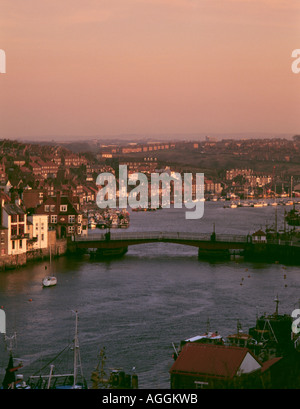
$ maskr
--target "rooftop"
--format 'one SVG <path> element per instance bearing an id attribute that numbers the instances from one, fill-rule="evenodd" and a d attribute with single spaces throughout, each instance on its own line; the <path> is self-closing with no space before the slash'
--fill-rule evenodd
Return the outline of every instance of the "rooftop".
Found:
<path id="1" fill-rule="evenodd" d="M 208 344 L 187 343 L 183 348 L 177 359 L 174 363 L 170 370 L 170 374 L 182 374 L 215 377 L 225 379 L 225 378 L 230 379 L 236 375 L 246 355 L 249 354 L 257 361 L 257 364 L 261 366 L 260 362 L 254 357 L 248 348 L 235 347 L 231 346 L 219 346 Z"/>

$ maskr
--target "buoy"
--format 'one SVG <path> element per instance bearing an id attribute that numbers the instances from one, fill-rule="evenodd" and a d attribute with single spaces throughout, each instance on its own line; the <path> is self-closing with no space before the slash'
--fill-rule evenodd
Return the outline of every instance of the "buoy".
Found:
<path id="1" fill-rule="evenodd" d="M 33 300 L 31 299 L 27 300 L 31 302 Z"/>

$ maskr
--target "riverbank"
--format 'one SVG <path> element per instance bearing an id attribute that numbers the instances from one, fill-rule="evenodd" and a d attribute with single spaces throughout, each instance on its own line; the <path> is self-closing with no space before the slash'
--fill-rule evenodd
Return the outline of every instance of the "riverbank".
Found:
<path id="1" fill-rule="evenodd" d="M 9 255 L 1 256 L 0 261 L 0 271 L 13 270 L 25 266 L 30 262 L 35 261 L 40 261 L 50 259 L 50 247 L 51 249 L 51 257 L 58 257 L 66 254 L 68 250 L 66 238 L 62 239 L 58 239 L 54 236 L 53 238 L 50 234 L 54 232 L 49 232 L 49 247 L 42 249 L 35 249 L 28 251 L 25 253 Z"/>

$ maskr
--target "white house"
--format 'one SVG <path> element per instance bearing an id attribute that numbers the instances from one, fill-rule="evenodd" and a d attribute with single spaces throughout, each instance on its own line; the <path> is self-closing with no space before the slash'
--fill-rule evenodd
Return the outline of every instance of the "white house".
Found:
<path id="1" fill-rule="evenodd" d="M 30 239 L 29 238 L 30 244 L 30 249 L 35 250 L 40 249 L 44 249 L 48 248 L 48 215 L 43 215 L 33 214 L 28 217 L 28 227 Z"/>
<path id="2" fill-rule="evenodd" d="M 252 234 L 252 241 L 255 243 L 266 243 L 267 239 L 266 237 L 266 233 L 261 230 L 260 230 L 256 231 L 256 232 Z"/>
<path id="3" fill-rule="evenodd" d="M 13 203 L 8 203 L 3 206 L 2 213 L 2 225 L 8 229 L 8 244 L 7 255 L 13 255 L 26 253 L 27 249 L 27 241 L 28 237 L 27 226 L 27 216 L 25 212 L 21 207 L 19 202 Z"/>

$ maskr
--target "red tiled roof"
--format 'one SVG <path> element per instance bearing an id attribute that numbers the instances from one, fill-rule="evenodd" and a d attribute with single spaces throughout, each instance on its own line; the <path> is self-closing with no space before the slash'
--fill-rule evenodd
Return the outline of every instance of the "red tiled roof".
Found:
<path id="1" fill-rule="evenodd" d="M 241 364 L 247 353 L 249 353 L 253 356 L 247 348 L 227 346 L 221 346 L 205 344 L 186 343 L 170 370 L 170 374 L 180 374 L 204 376 L 223 378 L 231 378 L 235 376 Z"/>
<path id="2" fill-rule="evenodd" d="M 263 365 L 261 371 L 264 372 L 277 362 L 283 358 L 281 357 L 276 357 L 274 358 L 273 358 L 263 363 Z"/>
<path id="3" fill-rule="evenodd" d="M 260 230 L 256 231 L 256 232 L 251 235 L 253 236 L 266 236 L 266 233 L 261 230 Z"/>

